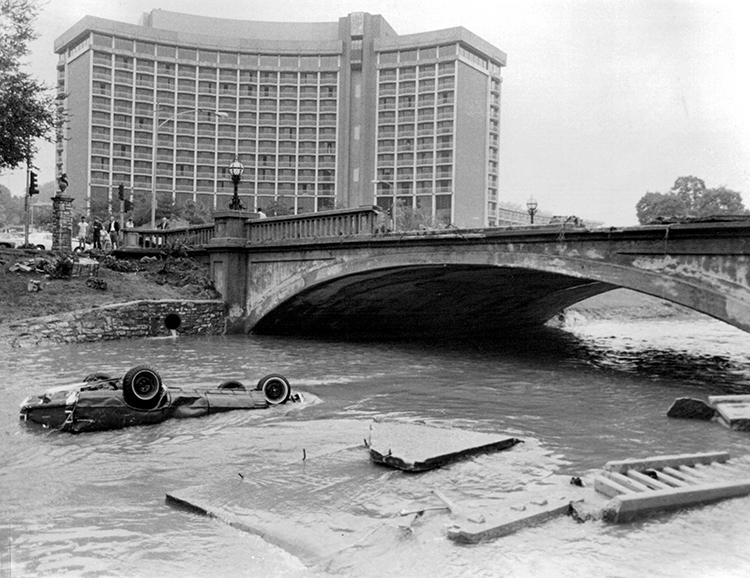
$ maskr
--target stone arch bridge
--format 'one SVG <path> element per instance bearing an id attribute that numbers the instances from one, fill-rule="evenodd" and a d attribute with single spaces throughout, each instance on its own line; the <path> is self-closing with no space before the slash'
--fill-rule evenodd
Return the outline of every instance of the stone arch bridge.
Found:
<path id="1" fill-rule="evenodd" d="M 383 215 L 370 207 L 302 216 L 256 219 L 254 214 L 229 211 L 216 216 L 214 237 L 207 245 L 214 282 L 230 307 L 229 331 L 287 334 L 376 335 L 398 336 L 417 335 L 495 334 L 542 324 L 575 302 L 617 288 L 626 288 L 675 302 L 750 332 L 750 221 L 721 221 L 588 230 L 580 226 L 558 225 L 403 233 L 388 231 Z"/>

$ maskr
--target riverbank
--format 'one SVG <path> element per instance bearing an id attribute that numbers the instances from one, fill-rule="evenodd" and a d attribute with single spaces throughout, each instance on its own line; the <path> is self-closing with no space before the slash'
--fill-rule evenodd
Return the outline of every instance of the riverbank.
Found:
<path id="1" fill-rule="evenodd" d="M 626 289 L 618 289 L 589 298 L 566 309 L 564 313 L 565 323 L 588 320 L 627 319 L 694 318 L 704 317 L 700 314 L 680 305 L 651 296 Z"/>
<path id="2" fill-rule="evenodd" d="M 48 252 L 4 249 L 0 254 L 0 341 L 15 347 L 38 344 L 42 339 L 60 342 L 76 342 L 153 335 L 169 332 L 163 321 L 169 313 L 182 332 L 214 334 L 223 330 L 224 309 L 221 297 L 214 287 L 208 274 L 208 267 L 191 259 L 162 256 L 133 261 L 117 259 L 109 255 L 88 256 L 64 264 L 59 255 Z M 66 267 L 70 274 L 58 279 L 58 275 Z"/>
<path id="3" fill-rule="evenodd" d="M 150 258 L 137 261 L 127 261 L 103 255 L 97 258 L 87 258 L 79 262 L 84 265 L 76 267 L 69 278 L 52 278 L 49 273 L 57 262 L 54 254 L 44 251 L 0 250 L 0 326 L 13 322 L 36 317 L 41 317 L 107 305 L 145 300 L 179 299 L 202 300 L 214 300 L 221 297 L 214 288 L 208 273 L 208 267 L 188 258 Z"/>

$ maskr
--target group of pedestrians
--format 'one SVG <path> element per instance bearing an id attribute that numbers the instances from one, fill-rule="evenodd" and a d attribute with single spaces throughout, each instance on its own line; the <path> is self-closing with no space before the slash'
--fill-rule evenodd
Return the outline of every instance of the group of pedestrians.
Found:
<path id="1" fill-rule="evenodd" d="M 119 221 L 115 218 L 111 216 L 105 223 L 94 217 L 93 224 L 89 224 L 85 216 L 82 216 L 78 224 L 77 239 L 78 237 L 78 248 L 84 251 L 91 231 L 92 248 L 99 250 L 113 250 L 121 247 L 121 229 Z M 133 223 L 132 219 L 128 219 L 124 229 L 133 228 Z"/>

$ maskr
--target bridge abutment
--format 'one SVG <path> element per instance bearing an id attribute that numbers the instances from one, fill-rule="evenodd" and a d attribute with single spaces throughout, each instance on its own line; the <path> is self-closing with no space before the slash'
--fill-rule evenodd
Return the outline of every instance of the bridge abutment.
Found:
<path id="1" fill-rule="evenodd" d="M 215 226 L 214 236 L 207 247 L 210 255 L 210 265 L 211 277 L 215 286 L 228 306 L 227 333 L 240 333 L 244 331 L 243 321 L 247 314 L 248 260 L 246 230 L 245 222 L 249 219 L 257 219 L 259 214 L 248 211 L 227 211 L 214 212 Z"/>

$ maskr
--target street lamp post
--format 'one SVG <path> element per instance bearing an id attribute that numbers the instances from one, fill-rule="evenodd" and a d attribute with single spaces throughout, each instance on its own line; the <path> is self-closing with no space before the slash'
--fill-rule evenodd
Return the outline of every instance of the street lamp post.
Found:
<path id="1" fill-rule="evenodd" d="M 240 211 L 245 209 L 245 207 L 241 202 L 238 193 L 238 188 L 242 175 L 244 171 L 244 167 L 236 155 L 235 158 L 228 168 L 234 186 L 234 190 L 232 200 L 227 207 L 231 210 L 235 210 Z"/>
<path id="2" fill-rule="evenodd" d="M 153 110 L 153 131 L 152 154 L 152 178 L 151 211 L 151 228 L 156 229 L 156 172 L 157 157 L 158 129 L 163 126 L 168 122 L 182 115 L 203 110 L 214 115 L 218 118 L 224 118 L 230 115 L 226 112 L 201 108 L 192 108 L 179 112 L 160 122 L 159 121 L 159 108 L 162 106 L 170 106 L 166 103 L 155 103 Z"/>
<path id="3" fill-rule="evenodd" d="M 530 224 L 534 224 L 534 215 L 536 214 L 538 205 L 537 201 L 531 196 L 526 204 L 527 208 L 530 218 Z"/>
<path id="4" fill-rule="evenodd" d="M 396 223 L 397 223 L 396 218 L 397 217 L 396 212 L 397 203 L 396 190 L 394 184 L 390 182 L 376 179 L 371 182 L 376 185 L 381 184 L 385 185 L 390 188 L 393 194 L 393 199 L 391 207 L 391 216 L 394 232 L 397 228 Z"/>

